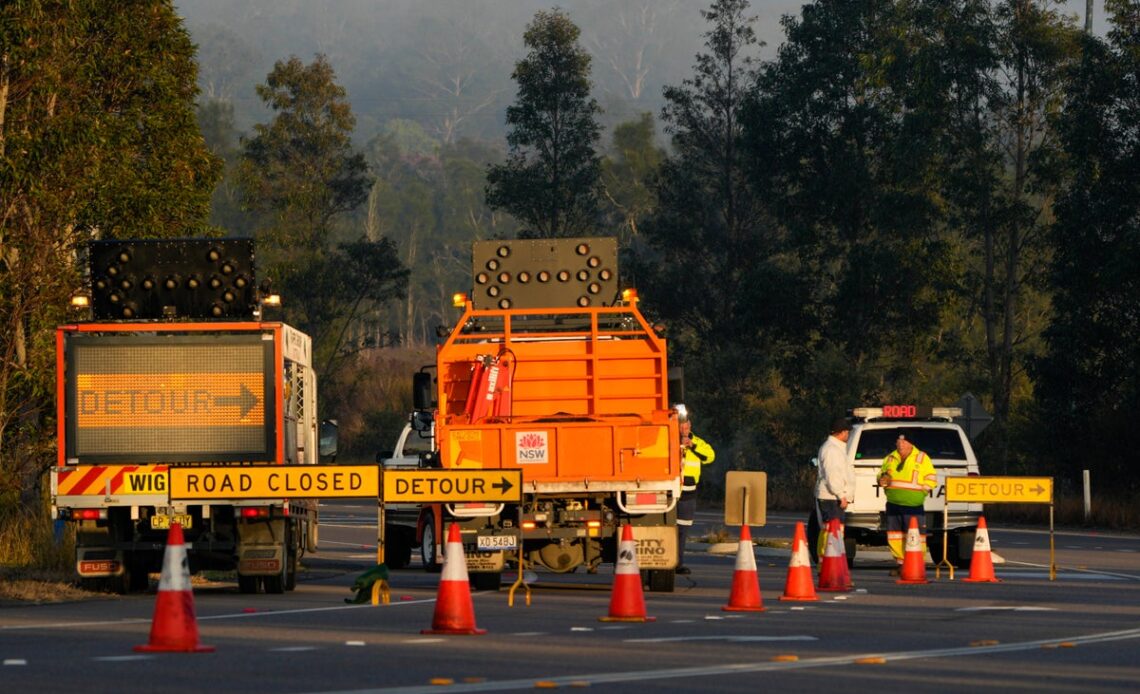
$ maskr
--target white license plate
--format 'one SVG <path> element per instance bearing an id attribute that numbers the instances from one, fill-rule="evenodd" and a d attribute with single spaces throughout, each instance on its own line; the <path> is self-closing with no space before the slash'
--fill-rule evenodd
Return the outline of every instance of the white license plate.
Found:
<path id="1" fill-rule="evenodd" d="M 188 529 L 192 527 L 192 516 L 189 514 L 157 514 L 150 517 L 150 524 L 152 529 L 169 529 L 172 523 L 177 522 L 184 529 Z"/>
<path id="2" fill-rule="evenodd" d="M 477 536 L 477 548 L 480 550 L 513 550 L 517 548 L 517 538 L 513 535 L 496 535 L 492 536 Z"/>

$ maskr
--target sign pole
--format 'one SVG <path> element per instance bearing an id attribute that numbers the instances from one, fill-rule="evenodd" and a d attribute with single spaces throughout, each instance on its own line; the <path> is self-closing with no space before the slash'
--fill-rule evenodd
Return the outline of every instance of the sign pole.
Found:
<path id="1" fill-rule="evenodd" d="M 385 504 L 381 497 L 378 501 L 378 525 L 377 548 L 377 565 L 385 563 Z M 381 601 L 385 604 L 389 603 L 390 597 L 387 584 L 383 581 L 376 581 L 373 585 L 371 600 L 372 605 L 378 605 Z"/>
<path id="2" fill-rule="evenodd" d="M 1049 509 L 1050 527 L 1050 581 L 1054 581 L 1056 577 L 1055 546 L 1054 539 L 1054 505 L 1051 501 Z"/>
<path id="3" fill-rule="evenodd" d="M 943 510 L 943 527 L 942 532 L 943 536 L 941 561 L 936 564 L 936 578 L 940 578 L 941 567 L 945 564 L 948 568 L 948 580 L 954 580 L 954 567 L 952 563 L 948 561 L 948 508 L 949 502 L 945 502 Z"/>

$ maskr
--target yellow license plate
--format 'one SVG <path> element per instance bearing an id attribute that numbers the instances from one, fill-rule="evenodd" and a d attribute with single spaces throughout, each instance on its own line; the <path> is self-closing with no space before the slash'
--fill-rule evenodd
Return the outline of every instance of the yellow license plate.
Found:
<path id="1" fill-rule="evenodd" d="M 173 523 L 178 522 L 183 529 L 188 529 L 192 527 L 192 516 L 189 514 L 157 514 L 150 517 L 150 524 L 152 529 L 169 529 Z"/>

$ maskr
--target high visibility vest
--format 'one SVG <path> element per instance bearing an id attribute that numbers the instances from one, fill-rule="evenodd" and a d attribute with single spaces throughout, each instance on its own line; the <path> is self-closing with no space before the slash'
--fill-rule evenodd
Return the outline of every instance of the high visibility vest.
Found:
<path id="1" fill-rule="evenodd" d="M 890 482 L 886 490 L 886 501 L 903 506 L 923 506 L 928 490 L 937 487 L 937 475 L 928 455 L 915 447 L 900 466 L 900 455 L 896 449 L 885 458 L 880 470 L 880 476 L 885 473 L 890 476 Z"/>
<path id="2" fill-rule="evenodd" d="M 704 440 L 690 432 L 690 438 L 692 442 L 692 447 L 683 451 L 682 464 L 682 479 L 682 491 L 694 491 L 699 481 L 702 466 L 713 462 L 715 458 L 715 453 L 712 447 Z"/>

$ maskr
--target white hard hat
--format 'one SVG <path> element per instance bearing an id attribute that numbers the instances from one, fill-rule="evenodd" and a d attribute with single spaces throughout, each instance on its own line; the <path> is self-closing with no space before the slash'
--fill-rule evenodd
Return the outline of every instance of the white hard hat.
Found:
<path id="1" fill-rule="evenodd" d="M 678 418 L 679 422 L 685 422 L 689 421 L 690 414 L 686 406 L 682 403 L 678 403 L 674 405 L 674 407 L 678 414 Z"/>

